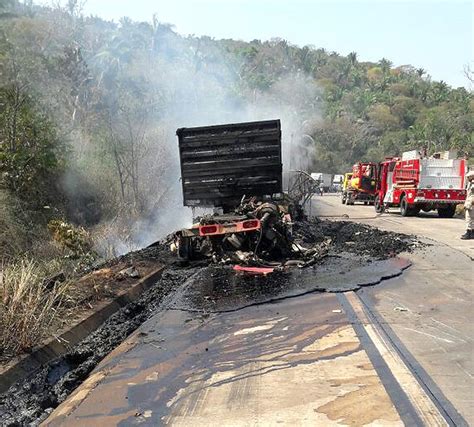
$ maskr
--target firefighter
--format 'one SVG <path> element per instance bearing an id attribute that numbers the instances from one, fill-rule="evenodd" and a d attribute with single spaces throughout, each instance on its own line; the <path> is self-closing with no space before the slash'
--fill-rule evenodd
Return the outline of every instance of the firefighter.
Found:
<path id="1" fill-rule="evenodd" d="M 474 170 L 467 173 L 466 177 L 467 181 L 467 191 L 466 198 L 464 206 L 465 210 L 466 223 L 467 229 L 465 234 L 460 237 L 464 240 L 474 239 Z"/>

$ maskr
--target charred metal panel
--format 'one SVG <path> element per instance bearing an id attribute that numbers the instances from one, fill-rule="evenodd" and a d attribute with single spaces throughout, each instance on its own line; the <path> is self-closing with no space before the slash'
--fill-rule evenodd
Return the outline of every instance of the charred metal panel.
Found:
<path id="1" fill-rule="evenodd" d="M 239 202 L 243 195 L 254 195 L 258 196 L 282 192 L 281 128 L 279 120 L 241 123 L 191 128 L 181 128 L 177 130 L 179 145 L 183 198 L 184 206 L 227 206 L 234 205 Z"/>

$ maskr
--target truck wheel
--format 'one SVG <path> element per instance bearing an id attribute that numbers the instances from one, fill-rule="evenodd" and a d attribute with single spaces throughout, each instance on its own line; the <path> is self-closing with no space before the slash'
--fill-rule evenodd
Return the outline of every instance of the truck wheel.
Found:
<path id="1" fill-rule="evenodd" d="M 400 202 L 400 213 L 402 217 L 410 216 L 411 212 L 407 201 L 405 197 L 403 197 Z"/>
<path id="2" fill-rule="evenodd" d="M 376 213 L 381 213 L 384 211 L 384 207 L 379 195 L 377 195 L 374 202 L 374 206 Z"/>
<path id="3" fill-rule="evenodd" d="M 180 259 L 188 261 L 193 259 L 193 248 L 191 238 L 182 236 L 179 237 L 178 246 L 178 256 Z"/>
<path id="4" fill-rule="evenodd" d="M 438 208 L 437 210 L 438 212 L 438 216 L 441 218 L 451 218 L 454 216 L 456 209 L 455 205 L 446 205 L 448 206 Z"/>

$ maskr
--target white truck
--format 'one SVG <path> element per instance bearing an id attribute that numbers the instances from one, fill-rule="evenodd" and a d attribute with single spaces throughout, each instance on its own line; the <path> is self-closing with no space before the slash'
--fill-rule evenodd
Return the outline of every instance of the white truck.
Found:
<path id="1" fill-rule="evenodd" d="M 333 188 L 338 192 L 342 190 L 342 187 L 344 179 L 344 175 L 340 174 L 335 174 L 333 180 Z"/>
<path id="2" fill-rule="evenodd" d="M 315 180 L 319 182 L 319 186 L 327 193 L 332 186 L 332 178 L 333 178 L 332 174 L 322 173 L 311 173 L 311 177 Z"/>

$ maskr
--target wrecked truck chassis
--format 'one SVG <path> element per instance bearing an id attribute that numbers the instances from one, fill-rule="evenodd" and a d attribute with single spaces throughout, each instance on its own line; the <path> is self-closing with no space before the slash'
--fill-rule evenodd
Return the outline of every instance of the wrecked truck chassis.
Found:
<path id="1" fill-rule="evenodd" d="M 203 237 L 229 234 L 236 233 L 253 231 L 261 229 L 261 224 L 260 220 L 256 219 L 249 219 L 241 221 L 234 222 L 197 225 L 192 228 L 188 229 L 183 229 L 181 232 L 184 237 L 194 237 L 199 236 Z"/>
<path id="2" fill-rule="evenodd" d="M 292 225 L 291 216 L 282 208 L 272 203 L 257 203 L 253 201 L 248 204 L 241 204 L 233 214 L 211 215 L 203 217 L 191 228 L 178 231 L 172 240 L 171 249 L 177 252 L 180 259 L 189 260 L 211 258 L 215 261 L 225 263 L 229 261 L 260 264 L 265 260 L 276 260 L 285 258 L 293 254 Z"/>
<path id="3" fill-rule="evenodd" d="M 243 242 L 234 236 L 237 234 L 241 234 L 248 238 L 250 233 L 254 234 L 261 232 L 262 226 L 260 219 L 251 219 L 244 217 L 239 217 L 234 221 L 199 224 L 194 224 L 192 228 L 183 229 L 175 233 L 175 237 L 172 246 L 172 250 L 176 249 L 180 259 L 191 260 L 195 259 L 200 255 L 204 255 L 205 251 L 195 249 L 198 239 L 201 247 L 206 240 L 215 250 L 217 245 L 221 245 L 227 240 L 232 245 L 237 248 L 241 247 Z"/>
<path id="4" fill-rule="evenodd" d="M 178 231 L 174 236 L 174 241 L 171 246 L 173 251 L 178 252 L 179 259 L 186 261 L 210 260 L 214 263 L 223 264 L 235 263 L 234 270 L 260 274 L 266 274 L 277 270 L 283 271 L 292 266 L 305 267 L 312 265 L 326 257 L 328 253 L 329 240 L 325 239 L 317 245 L 310 248 L 306 248 L 294 241 L 292 234 L 292 224 L 285 214 L 282 219 L 273 222 L 269 217 L 264 215 L 260 220 L 247 220 L 241 222 L 256 223 L 248 224 L 256 227 L 252 229 L 245 229 L 242 224 L 197 224 L 191 228 Z M 269 268 L 268 272 L 265 268 Z"/>

